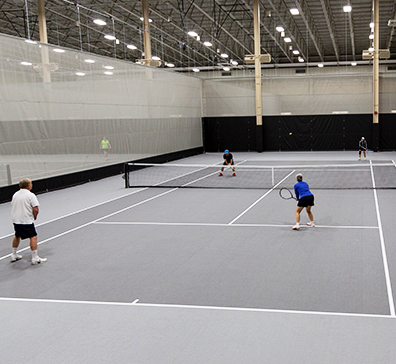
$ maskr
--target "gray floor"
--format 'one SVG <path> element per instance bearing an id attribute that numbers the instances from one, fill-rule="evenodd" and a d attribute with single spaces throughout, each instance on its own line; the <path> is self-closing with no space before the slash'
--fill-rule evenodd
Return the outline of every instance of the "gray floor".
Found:
<path id="1" fill-rule="evenodd" d="M 0 205 L 0 281 L 0 315 L 5 329 L 0 332 L 0 349 L 3 362 L 34 363 L 331 363 L 392 363 L 396 355 L 396 330 L 392 285 L 396 280 L 396 253 L 393 230 L 393 207 L 396 202 L 396 191 L 389 190 L 314 191 L 316 204 L 313 210 L 317 227 L 293 231 L 295 202 L 281 200 L 275 190 L 260 200 L 269 190 L 171 189 L 123 189 L 123 180 L 118 176 L 65 190 L 39 195 L 40 213 L 37 225 L 41 254 L 49 260 L 42 266 L 31 266 L 26 241 L 22 245 L 24 260 L 11 264 L 9 260 L 12 230 L 9 204 Z M 246 159 L 255 163 L 313 161 L 356 163 L 356 152 L 328 153 L 234 153 L 237 160 Z M 210 164 L 219 162 L 221 154 L 207 154 L 176 162 L 190 164 Z M 396 160 L 396 153 L 369 154 L 372 160 Z"/>

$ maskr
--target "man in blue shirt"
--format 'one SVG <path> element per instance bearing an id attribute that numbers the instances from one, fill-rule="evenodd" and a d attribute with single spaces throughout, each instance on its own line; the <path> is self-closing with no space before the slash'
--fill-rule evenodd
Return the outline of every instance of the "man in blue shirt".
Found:
<path id="1" fill-rule="evenodd" d="M 296 223 L 293 227 L 293 230 L 300 230 L 300 215 L 301 211 L 305 208 L 310 220 L 306 225 L 310 227 L 315 227 L 314 219 L 313 215 L 311 211 L 311 207 L 314 206 L 314 195 L 310 192 L 309 187 L 307 183 L 303 181 L 303 177 L 301 173 L 296 175 L 297 182 L 294 186 L 295 195 L 298 202 L 296 210 Z"/>
<path id="2" fill-rule="evenodd" d="M 229 151 L 230 150 L 225 150 L 223 157 L 224 161 L 223 163 L 223 167 L 222 167 L 219 175 L 220 177 L 223 176 L 224 166 L 230 165 L 232 169 L 233 173 L 233 176 L 236 176 L 235 171 L 233 156 Z"/>

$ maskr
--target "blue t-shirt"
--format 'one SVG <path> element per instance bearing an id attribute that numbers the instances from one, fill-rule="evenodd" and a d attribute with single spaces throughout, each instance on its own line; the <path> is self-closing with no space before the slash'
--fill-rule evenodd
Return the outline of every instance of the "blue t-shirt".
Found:
<path id="1" fill-rule="evenodd" d="M 303 181 L 302 181 L 300 182 L 299 182 L 294 185 L 294 189 L 296 197 L 299 201 L 300 198 L 312 195 L 312 194 L 309 189 L 309 187 L 307 183 Z"/>

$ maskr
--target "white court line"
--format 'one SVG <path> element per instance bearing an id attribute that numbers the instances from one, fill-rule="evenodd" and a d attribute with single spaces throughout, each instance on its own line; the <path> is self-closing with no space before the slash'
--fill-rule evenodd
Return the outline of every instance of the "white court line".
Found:
<path id="1" fill-rule="evenodd" d="M 222 223 L 203 223 L 181 222 L 96 222 L 93 224 L 114 225 L 141 225 L 174 226 L 204 226 L 213 227 L 211 226 L 220 227 L 278 227 L 283 228 L 285 227 L 290 228 L 291 224 L 286 225 L 284 224 L 234 224 L 230 225 L 229 223 L 220 224 Z M 323 228 L 346 229 L 379 229 L 379 226 L 332 226 L 316 225 L 315 228 Z M 311 230 L 313 228 L 307 227 L 306 228 Z M 301 227 L 304 228 L 304 226 Z"/>
<path id="2" fill-rule="evenodd" d="M 137 304 L 139 301 L 139 299 L 135 299 L 132 303 L 133 304 Z"/>
<path id="3" fill-rule="evenodd" d="M 380 214 L 378 201 L 374 175 L 372 161 L 370 160 L 371 177 L 372 177 L 373 190 L 377 216 L 381 246 L 382 255 L 384 268 L 385 277 L 387 290 L 389 304 L 391 316 L 395 316 L 395 308 L 393 298 L 392 288 L 391 283 L 386 251 L 383 233 L 381 218 Z"/>
<path id="4" fill-rule="evenodd" d="M 125 208 L 104 216 L 98 219 L 92 220 L 92 221 L 79 226 L 64 232 L 51 237 L 40 242 L 37 244 L 39 245 L 55 239 L 62 236 L 87 226 L 98 222 L 104 219 L 115 215 L 150 201 L 167 194 L 175 191 L 179 189 L 180 188 L 174 188 L 172 189 L 167 191 L 160 194 L 139 202 L 139 203 L 134 204 Z M 0 256 L 0 261 L 7 258 L 11 256 L 11 253 L 1 257 Z M 18 250 L 18 252 L 22 252 L 31 248 L 29 246 L 22 249 Z M 141 191 L 139 190 L 134 193 Z"/>
<path id="5" fill-rule="evenodd" d="M 148 187 L 146 188 L 142 188 L 138 190 L 128 193 L 124 195 L 113 198 L 90 206 L 70 213 L 44 222 L 39 224 L 35 225 L 35 227 L 39 227 L 58 220 L 83 212 L 88 210 L 117 200 L 143 191 L 148 189 Z M 0 237 L 0 240 L 14 235 L 14 231 L 13 233 Z"/>
<path id="6" fill-rule="evenodd" d="M 142 201 L 138 203 L 132 205 L 125 208 L 112 213 L 98 219 L 94 220 L 61 233 L 44 240 L 38 243 L 38 245 L 40 245 L 47 242 L 55 239 L 56 238 L 60 237 L 69 233 L 75 231 L 104 219 L 115 215 L 142 204 L 177 190 L 177 188 L 175 188 L 165 192 Z M 11 253 L 1 257 L 0 256 L 0 261 L 11 256 Z M 31 248 L 28 246 L 24 248 L 17 251 L 22 252 Z"/>
<path id="7" fill-rule="evenodd" d="M 310 315 L 331 316 L 350 317 L 371 318 L 376 318 L 395 319 L 395 317 L 390 315 L 378 314 L 343 313 L 335 312 L 309 311 L 270 309 L 250 308 L 210 306 L 187 305 L 175 304 L 162 304 L 140 303 L 133 303 L 137 300 L 131 303 L 125 302 L 110 302 L 88 301 L 64 300 L 39 299 L 17 298 L 0 297 L 0 301 L 38 303 L 50 303 L 73 304 L 92 305 L 115 306 L 125 306 L 159 308 L 190 309 L 228 311 L 245 312 L 277 313 L 286 314 L 297 314 Z"/>
<path id="8" fill-rule="evenodd" d="M 270 193 L 280 184 L 285 180 L 292 174 L 296 171 L 294 170 L 291 172 L 284 178 L 274 186 L 262 196 L 257 200 L 250 206 L 234 219 L 228 224 L 231 225 L 237 220 L 241 217 L 253 207 L 265 197 Z"/>

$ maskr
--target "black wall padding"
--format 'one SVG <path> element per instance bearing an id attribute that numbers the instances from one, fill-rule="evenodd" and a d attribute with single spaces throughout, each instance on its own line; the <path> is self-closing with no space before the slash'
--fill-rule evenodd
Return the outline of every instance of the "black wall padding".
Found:
<path id="1" fill-rule="evenodd" d="M 124 171 L 124 163 L 107 166 L 54 177 L 38 180 L 33 180 L 33 187 L 32 192 L 38 194 L 63 188 L 69 187 L 119 174 L 121 175 Z M 203 147 L 198 147 L 190 149 L 141 159 L 132 161 L 138 163 L 163 163 L 203 153 Z M 11 201 L 12 195 L 19 190 L 18 184 L 13 185 L 0 188 L 0 203 Z M 120 176 L 120 186 L 123 186 L 123 181 Z"/>
<path id="2" fill-rule="evenodd" d="M 207 117 L 203 118 L 204 146 L 206 152 L 222 152 L 226 149 L 233 151 L 252 151 L 256 150 L 256 116 L 251 117 Z"/>
<path id="3" fill-rule="evenodd" d="M 380 138 L 379 142 L 381 150 L 388 150 L 392 151 L 396 150 L 396 114 L 381 114 L 379 118 L 379 128 Z"/>
<path id="4" fill-rule="evenodd" d="M 351 115 L 327 115 L 305 116 L 276 116 L 264 117 L 264 142 L 265 150 L 298 151 L 317 151 L 340 150 L 350 150 L 357 149 L 359 141 L 363 135 L 370 145 L 372 132 L 372 119 L 371 115 Z"/>

